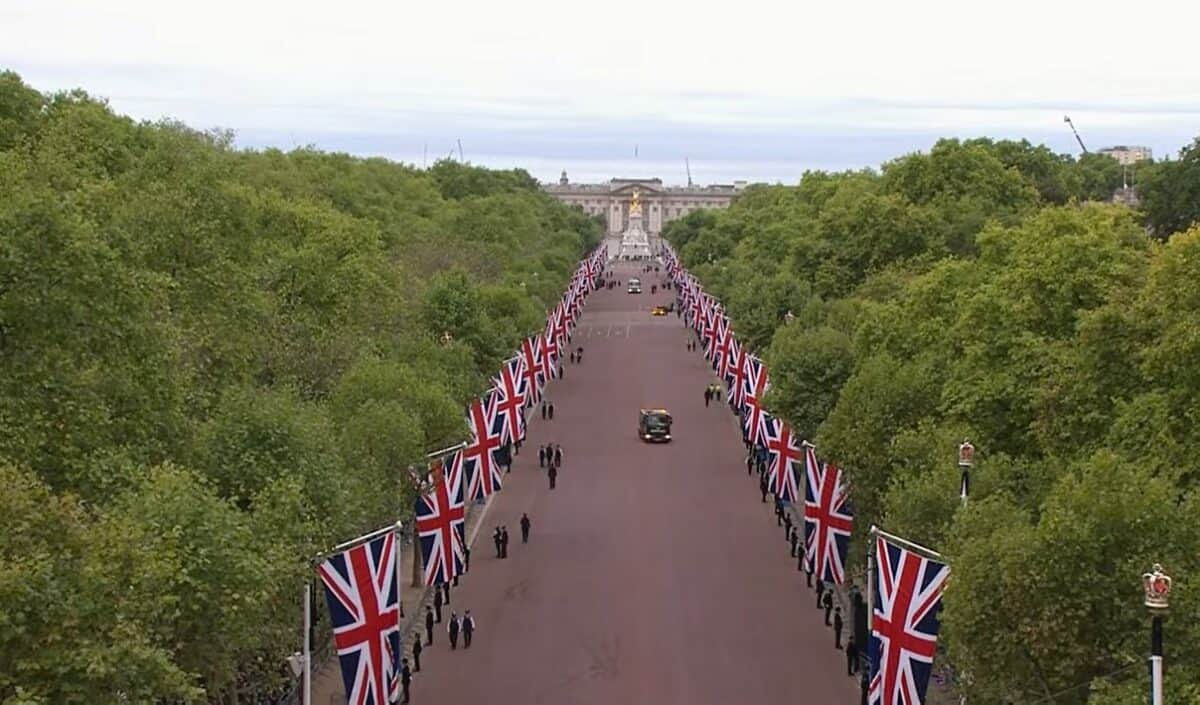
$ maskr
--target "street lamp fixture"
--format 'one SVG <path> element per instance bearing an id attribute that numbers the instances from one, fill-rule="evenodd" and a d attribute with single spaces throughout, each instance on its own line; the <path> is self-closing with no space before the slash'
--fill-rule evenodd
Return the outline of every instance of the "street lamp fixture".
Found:
<path id="1" fill-rule="evenodd" d="M 1154 564 L 1150 572 L 1143 574 L 1144 604 L 1151 612 L 1152 622 L 1150 667 L 1151 679 L 1151 705 L 1163 705 L 1163 623 L 1169 607 L 1169 597 L 1172 586 L 1172 579 L 1163 572 L 1161 564 Z"/>
<path id="2" fill-rule="evenodd" d="M 965 440 L 960 444 L 958 452 L 958 466 L 961 472 L 960 489 L 960 498 L 963 504 L 966 504 L 969 491 L 969 474 L 974 462 L 975 447 L 971 444 L 969 440 Z"/>
<path id="3" fill-rule="evenodd" d="M 453 337 L 448 331 L 444 331 L 444 332 L 440 338 L 440 342 L 441 342 L 443 346 L 449 346 L 453 341 Z"/>

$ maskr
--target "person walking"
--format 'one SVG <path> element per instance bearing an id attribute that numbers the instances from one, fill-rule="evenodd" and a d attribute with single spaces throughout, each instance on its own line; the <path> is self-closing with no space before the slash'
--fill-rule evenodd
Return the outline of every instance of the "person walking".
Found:
<path id="1" fill-rule="evenodd" d="M 440 589 L 435 591 L 433 601 L 433 605 L 435 613 L 435 620 L 437 624 L 442 622 L 443 595 Z"/>
<path id="2" fill-rule="evenodd" d="M 833 600 L 832 595 L 833 591 L 832 587 L 825 591 L 823 600 L 825 623 L 826 626 L 831 626 L 830 618 L 833 605 Z"/>
<path id="3" fill-rule="evenodd" d="M 448 626 L 448 632 L 452 650 L 456 650 L 461 625 L 457 614 L 452 612 Z"/>
<path id="4" fill-rule="evenodd" d="M 541 418 L 546 421 L 547 418 L 547 403 L 544 399 L 541 403 Z"/>
<path id="5" fill-rule="evenodd" d="M 473 636 L 476 626 L 475 621 L 469 609 L 465 613 L 462 626 L 464 642 L 464 648 L 470 648 Z"/>
<path id="6" fill-rule="evenodd" d="M 794 526 L 790 528 L 789 534 L 790 548 L 790 557 L 797 557 L 798 532 Z"/>
<path id="7" fill-rule="evenodd" d="M 554 457 L 554 464 L 556 468 L 561 468 L 563 456 L 561 445 L 555 444 Z"/>
<path id="8" fill-rule="evenodd" d="M 844 624 L 841 612 L 840 606 L 837 606 L 834 611 L 833 625 L 835 636 L 835 649 L 842 650 L 841 637 Z"/>
<path id="9" fill-rule="evenodd" d="M 846 645 L 847 676 L 854 676 L 858 673 L 859 661 L 858 647 L 853 634 L 850 634 Z"/>
<path id="10" fill-rule="evenodd" d="M 508 556 L 508 551 L 509 537 L 506 526 L 501 526 L 501 558 L 505 560 Z"/>
<path id="11" fill-rule="evenodd" d="M 522 536 L 522 543 L 527 543 L 531 526 L 531 522 L 526 513 L 523 513 L 520 523 L 520 527 Z"/>
<path id="12" fill-rule="evenodd" d="M 553 420 L 554 416 L 554 405 L 553 403 L 549 403 L 548 408 L 549 416 L 549 420 Z"/>
<path id="13" fill-rule="evenodd" d="M 502 558 L 502 535 L 500 526 L 497 525 L 493 534 L 493 539 L 496 551 L 496 558 Z"/>
<path id="14" fill-rule="evenodd" d="M 574 350 L 571 350 L 569 354 L 570 363 L 575 364 L 576 360 L 576 358 Z"/>
<path id="15" fill-rule="evenodd" d="M 546 450 L 544 446 L 539 446 L 538 457 L 539 455 L 539 467 L 544 469 L 546 458 Z"/>
<path id="16" fill-rule="evenodd" d="M 402 694 L 403 698 L 402 703 L 406 704 L 410 702 L 410 686 L 412 677 L 412 673 L 409 667 L 407 659 L 402 659 L 400 675 L 400 679 L 402 687 Z"/>
<path id="17" fill-rule="evenodd" d="M 464 545 L 464 573 L 470 572 L 470 568 L 471 550 L 469 546 Z"/>
<path id="18" fill-rule="evenodd" d="M 432 609 L 433 608 L 427 605 L 426 607 L 425 624 L 427 641 L 427 645 L 433 645 L 433 640 L 432 636 L 435 622 L 434 614 Z"/>
<path id="19" fill-rule="evenodd" d="M 552 465 L 548 471 L 549 485 L 549 489 L 551 490 L 555 489 L 556 485 L 556 480 L 558 475 L 558 471 L 556 466 Z"/>
<path id="20" fill-rule="evenodd" d="M 710 403 L 711 393 L 711 386 L 705 388 L 704 397 L 704 403 L 706 408 L 708 408 Z"/>
<path id="21" fill-rule="evenodd" d="M 412 654 L 414 665 L 413 671 L 418 673 L 421 669 L 420 662 L 420 656 L 423 649 L 419 634 L 414 640 L 412 648 Z"/>
<path id="22" fill-rule="evenodd" d="M 442 583 L 443 590 L 444 594 L 444 604 L 448 606 L 450 603 L 450 583 Z"/>
<path id="23" fill-rule="evenodd" d="M 768 488 L 767 479 L 765 475 L 760 474 L 760 480 L 759 485 L 761 496 L 761 502 L 766 503 L 766 499 Z"/>

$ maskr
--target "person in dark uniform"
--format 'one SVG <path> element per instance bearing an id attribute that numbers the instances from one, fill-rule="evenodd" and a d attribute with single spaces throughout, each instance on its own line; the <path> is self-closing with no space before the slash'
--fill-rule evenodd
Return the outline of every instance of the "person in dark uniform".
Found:
<path id="1" fill-rule="evenodd" d="M 747 473 L 749 477 L 749 475 L 753 474 L 754 460 L 753 456 L 748 450 L 746 460 Z"/>
<path id="2" fill-rule="evenodd" d="M 553 421 L 554 415 L 554 406 L 552 402 L 548 406 L 549 419 Z M 560 372 L 561 374 L 561 367 Z"/>
<path id="3" fill-rule="evenodd" d="M 545 421 L 547 418 L 547 409 L 548 411 L 547 403 L 544 399 L 541 404 L 541 418 Z"/>
<path id="4" fill-rule="evenodd" d="M 782 500 L 778 495 L 774 495 L 775 514 L 777 521 L 777 526 L 782 526 L 785 512 L 784 511 L 784 505 Z"/>
<path id="5" fill-rule="evenodd" d="M 520 523 L 520 527 L 522 536 L 522 542 L 527 543 L 531 526 L 531 522 L 526 513 L 523 513 Z"/>
<path id="6" fill-rule="evenodd" d="M 412 653 L 414 664 L 413 672 L 418 672 L 421 670 L 420 663 L 420 656 L 423 649 L 421 640 L 419 634 L 414 640 L 412 648 Z"/>
<path id="7" fill-rule="evenodd" d="M 450 583 L 444 583 L 442 584 L 444 595 L 444 604 L 449 606 L 450 602 Z"/>
<path id="8" fill-rule="evenodd" d="M 807 587 L 813 587 L 813 571 L 806 564 L 804 567 L 804 571 L 806 575 L 806 581 Z M 800 557 L 800 561 L 803 565 L 804 561 L 804 552 L 801 552 Z"/>
<path id="9" fill-rule="evenodd" d="M 402 703 L 410 703 L 410 688 L 412 673 L 409 667 L 407 659 L 402 659 L 402 663 L 401 667 L 400 676 L 403 698 Z"/>
<path id="10" fill-rule="evenodd" d="M 501 558 L 506 560 L 508 553 L 509 537 L 506 526 L 501 526 Z"/>
<path id="11" fill-rule="evenodd" d="M 817 595 L 816 605 L 818 609 L 821 609 L 823 605 L 824 592 L 825 588 L 823 580 L 818 580 L 815 587 Z"/>
<path id="12" fill-rule="evenodd" d="M 833 603 L 832 595 L 833 591 L 831 587 L 829 590 L 825 591 L 823 600 L 825 623 L 826 626 L 831 626 L 830 619 Z"/>
<path id="13" fill-rule="evenodd" d="M 795 540 L 792 536 L 792 527 L 793 525 L 790 513 L 785 510 L 782 512 L 785 531 L 785 540 L 789 540 L 793 542 L 793 547 Z M 793 554 L 794 556 L 794 549 Z"/>
<path id="14" fill-rule="evenodd" d="M 544 446 L 539 446 L 539 468 L 545 467 L 546 455 L 546 450 Z"/>
<path id="15" fill-rule="evenodd" d="M 794 526 L 789 529 L 790 554 L 793 558 L 797 556 L 798 532 Z"/>
<path id="16" fill-rule="evenodd" d="M 704 403 L 706 408 L 709 407 L 711 396 L 711 387 L 706 387 L 704 393 Z"/>
<path id="17" fill-rule="evenodd" d="M 556 468 L 561 468 L 563 456 L 561 445 L 555 444 L 554 457 L 554 463 Z"/>
<path id="18" fill-rule="evenodd" d="M 470 547 L 464 545 L 464 573 L 469 572 L 470 568 L 470 563 L 471 551 Z"/>
<path id="19" fill-rule="evenodd" d="M 842 650 L 841 637 L 844 624 L 843 619 L 841 614 L 840 605 L 834 609 L 833 625 L 835 636 L 835 649 Z"/>
<path id="20" fill-rule="evenodd" d="M 760 480 L 759 484 L 761 495 L 761 499 L 762 503 L 766 503 L 766 498 L 768 490 L 767 480 L 765 475 L 760 475 Z"/>
<path id="21" fill-rule="evenodd" d="M 440 589 L 436 589 L 434 594 L 433 603 L 435 614 L 435 619 L 436 623 L 442 623 L 442 618 L 443 596 Z"/>
<path id="22" fill-rule="evenodd" d="M 513 445 L 511 440 L 508 440 L 502 448 L 499 454 L 499 461 L 505 468 L 506 474 L 510 473 L 511 469 L 513 452 Z"/>
<path id="23" fill-rule="evenodd" d="M 576 362 L 576 358 L 575 353 L 572 349 L 569 354 L 569 358 L 571 363 L 573 364 Z"/>
<path id="24" fill-rule="evenodd" d="M 582 346 L 579 346 L 576 351 L 576 355 L 577 359 L 578 362 L 582 362 L 582 358 L 583 350 Z"/>
<path id="25" fill-rule="evenodd" d="M 556 480 L 558 473 L 557 466 L 552 465 L 548 471 L 549 483 L 549 489 L 553 490 L 556 486 Z"/>
<path id="26" fill-rule="evenodd" d="M 564 378 L 564 369 L 562 365 L 560 364 L 558 368 L 558 379 L 561 379 L 560 380 Z"/>
<path id="27" fill-rule="evenodd" d="M 458 637 L 460 630 L 460 622 L 457 614 L 452 612 L 448 626 L 448 632 L 452 650 L 456 650 L 457 646 Z"/>
<path id="28" fill-rule="evenodd" d="M 464 640 L 464 648 L 469 648 L 471 644 L 473 634 L 475 630 L 475 621 L 471 615 L 470 610 L 467 610 L 464 615 L 462 627 Z"/>
<path id="29" fill-rule="evenodd" d="M 427 645 L 432 645 L 433 641 L 432 639 L 433 629 L 435 622 L 433 611 L 431 607 L 427 605 L 426 607 L 425 624 L 426 629 Z"/>
<path id="30" fill-rule="evenodd" d="M 857 674 L 859 665 L 859 657 L 857 644 L 853 634 L 850 634 L 846 646 L 847 672 L 847 676 L 853 676 Z"/>
<path id="31" fill-rule="evenodd" d="M 496 551 L 496 558 L 502 558 L 502 536 L 500 527 L 496 525 L 493 535 L 493 539 Z"/>

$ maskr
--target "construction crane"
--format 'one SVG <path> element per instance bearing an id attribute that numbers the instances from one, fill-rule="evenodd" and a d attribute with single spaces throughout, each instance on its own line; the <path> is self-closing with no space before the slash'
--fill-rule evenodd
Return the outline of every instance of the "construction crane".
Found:
<path id="1" fill-rule="evenodd" d="M 1064 116 L 1064 122 L 1069 125 L 1084 155 L 1089 153 L 1081 138 L 1069 116 Z"/>
<path id="2" fill-rule="evenodd" d="M 690 164 L 689 159 L 685 156 L 685 166 L 687 173 L 687 185 L 689 188 L 693 186 L 693 182 L 692 177 L 690 171 Z"/>

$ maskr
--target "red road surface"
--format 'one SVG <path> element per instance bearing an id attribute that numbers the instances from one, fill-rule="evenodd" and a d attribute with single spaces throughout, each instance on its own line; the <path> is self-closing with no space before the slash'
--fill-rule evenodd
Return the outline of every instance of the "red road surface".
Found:
<path id="1" fill-rule="evenodd" d="M 703 405 L 703 387 L 714 379 L 700 353 L 685 351 L 687 332 L 677 317 L 650 317 L 650 306 L 671 300 L 671 293 L 648 294 L 664 275 L 645 275 L 631 265 L 620 265 L 620 279 L 641 276 L 646 294 L 629 295 L 622 289 L 597 291 L 590 297 L 571 346 L 584 346 L 585 362 L 565 365 L 565 379 L 550 383 L 549 396 L 557 408 L 554 421 L 533 420 L 525 447 L 488 513 L 473 549 L 471 573 L 463 578 L 446 611 L 471 609 L 479 626 L 471 650 L 450 651 L 443 621 L 412 685 L 413 703 L 514 705 L 633 704 L 668 705 L 810 703 L 818 705 L 859 702 L 856 682 L 845 675 L 845 653 L 833 650 L 833 637 L 794 563 L 770 505 L 760 503 L 756 477 L 747 476 L 736 420 L 724 404 Z M 675 416 L 672 443 L 646 445 L 635 437 L 638 408 L 665 407 Z M 550 491 L 536 454 L 539 443 L 561 443 L 565 455 L 556 490 Z M 507 524 L 511 539 L 508 560 L 496 559 L 490 533 L 497 524 Z M 530 544 L 521 545 L 518 521 L 527 511 L 533 523 Z"/>

